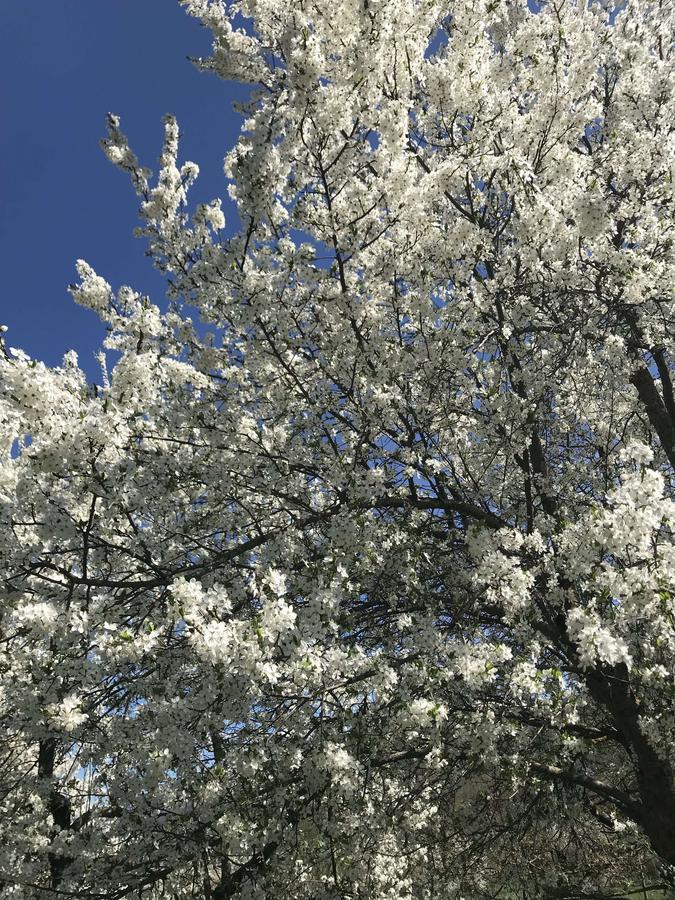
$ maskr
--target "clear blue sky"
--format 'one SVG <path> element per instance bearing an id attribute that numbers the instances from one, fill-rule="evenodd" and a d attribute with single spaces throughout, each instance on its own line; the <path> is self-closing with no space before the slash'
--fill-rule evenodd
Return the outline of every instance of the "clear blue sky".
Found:
<path id="1" fill-rule="evenodd" d="M 105 332 L 94 313 L 76 306 L 67 292 L 67 285 L 76 280 L 74 261 L 82 257 L 114 286 L 126 284 L 161 301 L 164 281 L 144 255 L 145 243 L 131 234 L 137 223 L 137 199 L 127 178 L 106 161 L 98 143 L 105 131 L 105 114 L 110 111 L 122 116 L 122 126 L 141 162 L 155 170 L 163 135 L 162 116 L 169 111 L 177 116 L 183 135 L 181 157 L 199 163 L 201 175 L 191 193 L 194 203 L 226 196 L 226 182 L 222 172 L 222 157 L 235 141 L 242 119 L 232 111 L 232 102 L 247 96 L 248 88 L 223 82 L 214 75 L 197 71 L 186 57 L 209 55 L 211 34 L 185 13 L 176 0 L 0 0 L 2 27 L 0 33 L 0 241 L 3 275 L 0 285 L 0 322 L 8 326 L 7 342 L 54 366 L 68 349 L 75 349 L 90 377 L 96 378 L 97 366 L 93 358 Z"/>

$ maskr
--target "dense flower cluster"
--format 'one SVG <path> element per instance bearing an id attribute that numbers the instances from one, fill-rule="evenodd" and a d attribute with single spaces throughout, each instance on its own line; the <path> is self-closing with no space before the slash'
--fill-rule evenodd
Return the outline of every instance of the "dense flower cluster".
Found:
<path id="1" fill-rule="evenodd" d="M 273 0 L 182 0 L 214 34 L 213 56 L 198 65 L 253 86 L 240 138 L 224 162 L 242 228 L 226 239 L 220 201 L 188 210 L 187 192 L 199 169 L 179 162 L 178 125 L 168 116 L 158 178 L 140 165 L 113 115 L 103 150 L 129 176 L 140 199 L 141 234 L 168 282 L 168 309 L 106 280 L 80 260 L 72 297 L 108 322 L 101 386 L 88 385 L 73 353 L 53 370 L 15 350 L 0 354 L 0 593 L 0 898 L 352 898 L 428 900 L 495 897 L 501 888 L 588 894 L 651 866 L 668 875 L 675 865 L 675 470 L 673 187 L 675 128 L 672 3 L 493 0 L 344 0 L 330 4 Z"/>

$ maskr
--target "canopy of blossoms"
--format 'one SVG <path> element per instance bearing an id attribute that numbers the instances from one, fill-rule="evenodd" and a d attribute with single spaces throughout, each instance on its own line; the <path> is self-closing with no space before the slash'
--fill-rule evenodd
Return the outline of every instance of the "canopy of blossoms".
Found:
<path id="1" fill-rule="evenodd" d="M 73 353 L 53 370 L 16 349 L 0 354 L 0 900 L 45 898 L 348 898 L 431 900 L 509 896 L 600 896 L 644 871 L 667 881 L 675 865 L 675 453 L 673 245 L 673 7 L 670 1 L 623 3 L 502 0 L 183 0 L 213 33 L 213 55 L 199 66 L 252 86 L 240 139 L 224 161 L 241 226 L 228 238 L 219 200 L 191 209 L 186 196 L 199 168 L 179 161 L 178 124 L 169 116 L 157 178 L 136 160 L 116 116 L 109 116 L 105 153 L 129 176 L 140 200 L 141 233 L 168 284 L 168 306 L 109 283 L 81 260 L 72 295 L 109 324 L 98 386 L 88 384 Z"/>

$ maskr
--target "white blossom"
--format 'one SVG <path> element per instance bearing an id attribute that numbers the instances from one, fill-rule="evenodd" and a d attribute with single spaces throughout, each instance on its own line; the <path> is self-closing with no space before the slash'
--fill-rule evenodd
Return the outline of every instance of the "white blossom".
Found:
<path id="1" fill-rule="evenodd" d="M 62 730 L 66 732 L 70 732 L 74 731 L 87 720 L 87 715 L 81 710 L 81 698 L 74 694 L 65 697 L 59 702 L 51 705 L 48 709 L 50 724 L 54 727 Z"/>

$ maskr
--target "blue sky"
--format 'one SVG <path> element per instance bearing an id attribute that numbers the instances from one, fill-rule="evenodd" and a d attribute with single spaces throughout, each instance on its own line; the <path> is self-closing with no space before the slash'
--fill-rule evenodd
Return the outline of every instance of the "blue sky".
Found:
<path id="1" fill-rule="evenodd" d="M 163 279 L 144 255 L 144 242 L 131 234 L 137 223 L 137 200 L 128 180 L 106 160 L 98 144 L 105 131 L 105 115 L 109 110 L 121 116 L 123 128 L 141 162 L 155 170 L 163 135 L 162 116 L 169 111 L 177 116 L 183 135 L 181 158 L 196 161 L 202 172 L 191 194 L 194 203 L 226 196 L 226 182 L 222 172 L 222 157 L 235 141 L 242 120 L 232 109 L 232 103 L 247 96 L 248 89 L 196 70 L 186 57 L 209 55 L 211 34 L 185 13 L 175 0 L 2 0 L 2 28 L 0 32 L 0 117 L 2 136 L 0 143 L 0 245 L 4 259 L 0 301 L 0 322 L 8 325 L 7 343 L 55 366 L 67 350 L 75 348 L 89 377 L 96 378 L 98 366 L 92 358 L 105 333 L 96 315 L 75 305 L 66 289 L 76 278 L 74 261 L 82 257 L 116 288 L 125 283 L 157 300 L 163 297 Z"/>

